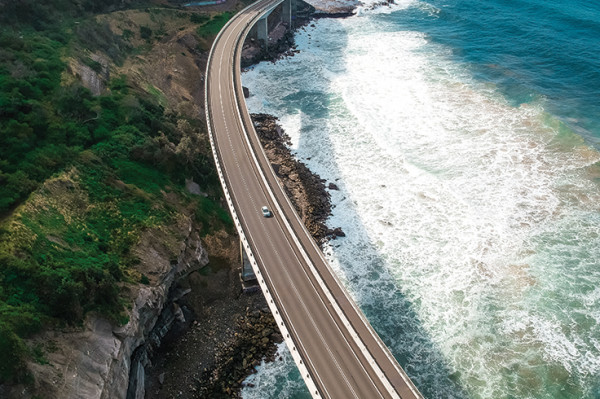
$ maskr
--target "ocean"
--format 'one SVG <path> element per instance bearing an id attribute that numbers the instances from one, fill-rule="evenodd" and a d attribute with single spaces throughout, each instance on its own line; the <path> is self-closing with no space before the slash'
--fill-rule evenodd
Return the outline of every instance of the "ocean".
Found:
<path id="1" fill-rule="evenodd" d="M 390 7 L 360 8 L 356 16 L 345 19 L 319 19 L 295 35 L 300 54 L 274 63 L 261 63 L 242 75 L 252 96 L 247 100 L 250 111 L 275 114 L 290 137 L 295 155 L 323 178 L 341 188 L 331 192 L 334 209 L 327 225 L 342 228 L 347 236 L 330 242 L 325 251 L 330 264 L 404 369 L 427 398 L 600 398 L 600 3 L 592 1 L 514 0 L 452 0 L 436 1 L 400 0 Z M 259 366 L 243 391 L 244 398 L 310 398 L 285 346 L 280 347 L 277 361 Z"/>

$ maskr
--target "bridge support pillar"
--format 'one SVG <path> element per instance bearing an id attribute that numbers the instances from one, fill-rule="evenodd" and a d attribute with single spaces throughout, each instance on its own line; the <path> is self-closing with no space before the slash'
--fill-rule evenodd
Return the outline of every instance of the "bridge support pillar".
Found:
<path id="1" fill-rule="evenodd" d="M 260 289 L 257 279 L 247 255 L 242 244 L 242 242 L 240 239 L 240 253 L 242 268 L 241 266 L 240 278 L 242 286 L 244 292 L 251 292 L 256 291 Z"/>
<path id="2" fill-rule="evenodd" d="M 295 0 L 284 0 L 283 4 L 282 5 L 282 15 L 281 17 L 283 22 L 287 24 L 288 28 L 292 28 L 292 20 L 293 16 L 295 13 Z"/>
<path id="3" fill-rule="evenodd" d="M 266 47 L 268 44 L 268 15 L 266 15 L 260 19 L 256 22 L 256 26 L 257 38 L 259 41 L 263 40 Z"/>

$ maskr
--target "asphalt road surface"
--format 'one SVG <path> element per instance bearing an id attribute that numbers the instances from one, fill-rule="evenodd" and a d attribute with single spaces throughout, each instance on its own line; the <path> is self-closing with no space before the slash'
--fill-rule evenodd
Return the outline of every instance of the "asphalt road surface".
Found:
<path id="1" fill-rule="evenodd" d="M 221 32 L 214 44 L 207 69 L 207 116 L 217 155 L 235 211 L 260 271 L 258 277 L 266 282 L 263 291 L 272 296 L 293 342 L 291 350 L 299 353 L 308 374 L 303 375 L 314 397 L 337 398 L 418 398 L 422 397 L 336 278 L 312 238 L 307 232 L 281 187 L 261 147 L 245 104 L 241 86 L 239 53 L 244 39 L 255 20 L 265 11 L 281 0 L 263 0 L 255 3 L 235 16 Z M 261 208 L 267 205 L 274 215 L 267 219 L 262 215 Z"/>

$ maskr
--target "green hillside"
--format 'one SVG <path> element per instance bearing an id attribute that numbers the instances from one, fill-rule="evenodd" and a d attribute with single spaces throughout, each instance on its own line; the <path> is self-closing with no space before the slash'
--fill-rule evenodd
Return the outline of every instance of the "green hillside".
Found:
<path id="1" fill-rule="evenodd" d="M 129 57 L 150 51 L 159 34 L 137 29 L 115 33 L 108 23 L 100 23 L 91 14 L 123 5 L 122 1 L 25 1 L 0 2 L 0 290 L 0 382 L 27 381 L 26 359 L 44 362 L 41 349 L 28 346 L 26 338 L 43 329 L 80 324 L 88 311 L 100 312 L 118 323 L 126 322 L 122 289 L 127 284 L 148 283 L 148 278 L 134 269 L 139 260 L 131 253 L 143 231 L 175 223 L 184 214 L 193 216 L 205 233 L 231 225 L 228 214 L 218 205 L 220 192 L 214 169 L 203 122 L 189 112 L 176 112 L 162 93 L 139 77 L 133 79 L 125 73 L 111 76 L 101 94 L 95 95 L 83 85 L 70 66 L 74 62 L 82 63 L 98 73 L 123 64 Z M 197 26 L 186 13 L 164 12 L 183 28 L 190 24 L 194 30 Z M 192 195 L 185 190 L 185 178 L 192 178 L 209 197 Z M 101 54 L 111 61 L 107 66 L 91 58 L 90 54 Z M 154 12 L 154 19 L 162 25 L 161 15 Z"/>

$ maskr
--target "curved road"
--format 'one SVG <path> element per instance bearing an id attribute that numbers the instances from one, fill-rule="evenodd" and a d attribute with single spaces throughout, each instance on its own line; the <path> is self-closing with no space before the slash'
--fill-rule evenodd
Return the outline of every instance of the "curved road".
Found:
<path id="1" fill-rule="evenodd" d="M 241 11 L 223 28 L 213 45 L 207 66 L 206 91 L 206 111 L 213 153 L 232 215 L 266 297 L 292 354 L 313 397 L 338 398 L 418 398 L 422 397 L 354 303 L 348 296 L 324 259 L 320 250 L 307 232 L 277 180 L 259 142 L 244 101 L 240 77 L 240 54 L 244 39 L 257 18 L 282 0 L 261 0 Z M 273 213 L 273 218 L 263 218 L 260 208 L 266 204 Z"/>

